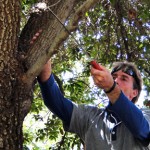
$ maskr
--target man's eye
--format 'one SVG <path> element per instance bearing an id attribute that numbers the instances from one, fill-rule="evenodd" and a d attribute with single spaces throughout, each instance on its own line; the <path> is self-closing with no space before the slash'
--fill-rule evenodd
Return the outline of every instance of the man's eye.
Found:
<path id="1" fill-rule="evenodd" d="M 123 81 L 127 81 L 127 79 L 123 77 L 122 79 Z"/>

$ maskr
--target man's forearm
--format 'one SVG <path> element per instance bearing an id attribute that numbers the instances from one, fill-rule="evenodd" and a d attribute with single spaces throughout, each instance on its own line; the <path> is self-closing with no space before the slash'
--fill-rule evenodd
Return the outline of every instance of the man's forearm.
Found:
<path id="1" fill-rule="evenodd" d="M 73 109 L 73 105 L 71 101 L 67 99 L 63 96 L 54 80 L 54 78 L 52 74 L 49 79 L 45 82 L 43 82 L 39 81 L 41 90 L 45 105 L 55 114 L 64 122 L 65 122 L 65 124 L 69 126 L 70 122 Z"/>
<path id="2" fill-rule="evenodd" d="M 45 82 L 50 78 L 51 74 L 51 61 L 49 60 L 44 66 L 41 72 L 38 77 L 38 80 L 42 81 L 40 82 Z"/>

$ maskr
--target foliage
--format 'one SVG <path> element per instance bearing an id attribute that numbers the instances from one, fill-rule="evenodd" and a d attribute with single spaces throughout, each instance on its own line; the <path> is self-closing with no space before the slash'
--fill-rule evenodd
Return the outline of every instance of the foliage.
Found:
<path id="1" fill-rule="evenodd" d="M 53 64 L 53 71 L 57 78 L 56 79 L 64 95 L 68 98 L 77 103 L 95 104 L 97 98 L 102 104 L 106 99 L 102 91 L 99 91 L 91 82 L 89 69 L 90 67 L 88 62 L 92 59 L 96 59 L 100 63 L 110 68 L 113 62 L 116 61 L 126 60 L 135 62 L 142 74 L 145 88 L 149 97 L 150 85 L 150 41 L 149 37 L 150 33 L 149 15 L 150 11 L 148 6 L 149 1 L 127 0 L 129 1 L 109 0 L 111 1 L 104 0 L 84 15 L 85 19 L 79 22 L 78 30 L 70 36 L 60 48 L 59 53 L 53 56 L 52 60 Z M 34 99 L 31 111 L 27 118 L 29 117 L 28 121 L 25 121 L 24 126 L 24 134 L 25 140 L 24 144 L 28 147 L 32 145 L 33 150 L 43 149 L 36 143 L 43 143 L 45 149 L 63 149 L 67 150 L 83 147 L 82 141 L 77 136 L 66 133 L 63 129 L 61 121 L 55 116 L 44 106 L 38 85 L 38 83 L 35 88 Z M 29 10 L 28 7 L 36 1 L 22 0 L 22 7 L 23 11 Z M 32 130 L 31 124 L 37 124 L 43 123 L 41 125 Z M 78 43 L 74 40 L 78 40 Z"/>

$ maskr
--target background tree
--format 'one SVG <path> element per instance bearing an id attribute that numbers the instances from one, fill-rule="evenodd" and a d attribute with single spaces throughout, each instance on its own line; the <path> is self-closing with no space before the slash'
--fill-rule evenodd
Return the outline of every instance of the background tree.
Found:
<path id="1" fill-rule="evenodd" d="M 34 0 L 21 0 L 21 4 L 19 0 L 2 0 L 0 3 L 0 11 L 1 17 L 0 22 L 1 26 L 0 31 L 0 100 L 1 107 L 0 120 L 0 149 L 13 150 L 23 149 L 23 138 L 22 127 L 25 116 L 27 115 L 31 108 L 34 113 L 35 120 L 39 120 L 43 119 L 39 111 L 43 108 L 38 89 L 35 79 L 48 59 L 52 57 L 54 72 L 59 85 L 66 97 L 71 98 L 74 102 L 83 103 L 94 103 L 96 99 L 106 101 L 102 93 L 89 85 L 89 60 L 87 55 L 101 63 L 109 67 L 115 61 L 126 60 L 136 62 L 143 76 L 147 93 L 149 92 L 149 77 L 150 73 L 149 62 L 149 27 L 149 1 L 130 0 L 126 1 L 122 0 L 101 1 L 95 0 L 62 0 L 45 0 L 38 3 Z M 82 148 L 82 142 L 78 138 L 64 132 L 60 120 L 50 113 L 44 127 L 38 130 L 36 140 L 47 138 L 51 141 L 57 140 L 55 145 L 47 145 L 52 149 L 70 149 L 75 147 Z M 25 148 L 29 147 L 27 141 L 31 142 L 34 137 L 28 132 L 24 132 Z M 69 72 L 73 74 L 68 80 L 62 77 Z M 35 42 L 33 37 L 37 32 L 41 34 Z M 34 144 L 33 149 L 38 149 L 38 145 Z M 29 9 L 31 4 L 33 9 Z M 82 69 L 78 69 L 79 66 L 78 63 Z M 35 88 L 35 94 L 32 93 Z M 62 138 L 58 138 L 61 134 Z M 34 95 L 34 102 L 32 100 Z M 65 28 L 62 24 L 66 26 Z"/>

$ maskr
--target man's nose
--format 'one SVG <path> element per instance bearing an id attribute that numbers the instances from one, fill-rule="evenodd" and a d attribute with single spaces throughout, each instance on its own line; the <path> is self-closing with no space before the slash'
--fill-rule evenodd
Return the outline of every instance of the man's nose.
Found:
<path id="1" fill-rule="evenodd" d="M 116 76 L 115 81 L 118 85 L 119 81 L 119 78 L 117 77 Z"/>

